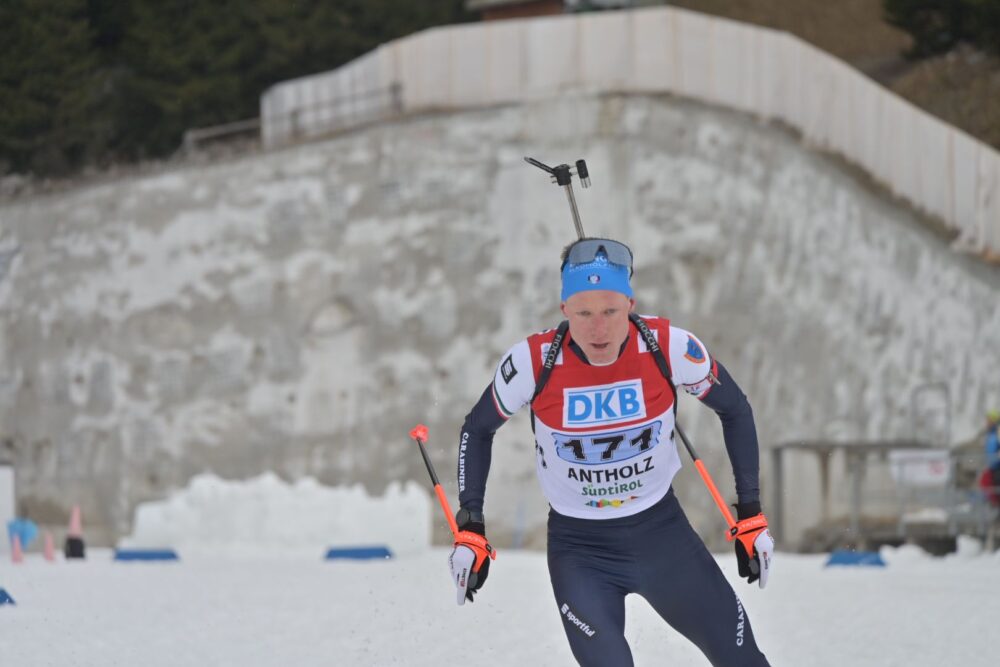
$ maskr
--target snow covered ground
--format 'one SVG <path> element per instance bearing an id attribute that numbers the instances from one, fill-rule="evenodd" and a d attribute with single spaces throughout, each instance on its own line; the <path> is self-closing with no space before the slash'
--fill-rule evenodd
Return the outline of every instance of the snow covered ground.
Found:
<path id="1" fill-rule="evenodd" d="M 352 498 L 357 512 L 404 519 L 394 523 L 383 518 L 386 542 L 393 545 L 393 530 L 412 543 L 413 532 L 403 522 L 420 527 L 433 509 L 428 501 L 414 505 L 411 487 L 381 499 L 360 499 L 354 490 L 321 489 L 309 482 L 291 487 L 267 476 L 242 485 L 202 477 L 181 495 L 141 511 L 134 537 L 169 534 L 159 522 L 166 520 L 196 532 L 190 517 L 200 514 L 215 526 L 216 543 L 180 551 L 180 563 L 115 563 L 109 550 L 90 549 L 86 562 L 47 562 L 32 552 L 23 564 L 0 563 L 0 584 L 18 601 L 16 606 L 0 606 L 0 654 L 3 665 L 269 666 L 274 665 L 446 665 L 467 664 L 537 666 L 574 664 L 551 595 L 543 552 L 502 550 L 477 603 L 456 607 L 446 568 L 447 548 L 405 548 L 392 560 L 356 562 L 322 560 L 323 549 L 308 547 L 309 539 L 288 540 L 290 525 L 301 526 L 300 536 L 310 535 L 311 517 L 329 510 L 328 502 Z M 888 568 L 824 568 L 825 557 L 778 553 L 770 585 L 764 591 L 736 580 L 732 555 L 719 553 L 718 561 L 743 599 L 761 645 L 774 666 L 995 666 L 997 623 L 1000 613 L 1000 556 L 977 553 L 976 545 L 963 540 L 959 554 L 935 559 L 914 548 L 883 549 Z M 692 645 L 664 624 L 639 597 L 629 600 L 627 633 L 638 665 L 668 664 L 677 667 L 708 664 Z M 274 497 L 270 528 L 263 522 L 257 547 L 243 537 L 225 545 L 226 525 L 238 534 L 261 506 L 245 499 Z M 339 542 L 371 537 L 375 520 L 366 527 L 348 527 Z M 300 499 L 293 518 L 290 499 L 297 488 Z M 309 498 L 322 504 L 308 507 Z"/>

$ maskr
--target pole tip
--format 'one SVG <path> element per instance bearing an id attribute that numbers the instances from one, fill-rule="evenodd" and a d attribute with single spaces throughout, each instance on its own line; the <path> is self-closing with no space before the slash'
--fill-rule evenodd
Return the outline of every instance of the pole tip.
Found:
<path id="1" fill-rule="evenodd" d="M 417 424 L 414 428 L 410 430 L 409 434 L 411 438 L 421 441 L 426 441 L 428 437 L 428 426 L 421 424 Z"/>

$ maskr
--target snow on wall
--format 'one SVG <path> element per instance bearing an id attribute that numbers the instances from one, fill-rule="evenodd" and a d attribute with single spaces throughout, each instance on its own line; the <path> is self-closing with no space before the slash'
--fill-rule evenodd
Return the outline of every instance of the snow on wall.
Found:
<path id="1" fill-rule="evenodd" d="M 747 113 L 795 128 L 812 147 L 842 156 L 894 194 L 937 218 L 955 234 L 955 247 L 989 256 L 1000 253 L 1000 152 L 902 99 L 840 60 L 792 34 L 669 6 L 438 26 L 388 43 L 336 69 L 278 83 L 261 97 L 261 135 L 266 146 L 276 146 L 400 114 L 531 102 L 558 93 L 623 94 L 671 94 Z"/>
<path id="2" fill-rule="evenodd" d="M 119 542 L 121 547 L 156 548 L 171 547 L 186 555 L 193 553 L 246 553 L 302 551 L 319 557 L 329 546 L 345 547 L 387 545 L 394 554 L 414 553 L 430 546 L 432 505 L 428 492 L 413 482 L 391 483 L 382 496 L 371 498 L 360 484 L 343 488 L 324 487 L 308 476 L 290 485 L 270 472 L 245 481 L 228 481 L 211 474 L 196 475 L 188 485 L 165 500 L 140 504 L 136 509 L 133 532 Z"/>
<path id="3" fill-rule="evenodd" d="M 635 247 L 639 311 L 661 314 L 698 334 L 741 384 L 754 406 L 762 445 L 810 438 L 942 437 L 940 405 L 912 407 L 914 391 L 934 384 L 950 399 L 951 441 L 972 436 L 987 406 L 1000 403 L 1000 273 L 954 253 L 942 239 L 827 157 L 813 153 L 785 131 L 730 112 L 658 96 L 565 96 L 521 106 L 415 118 L 320 143 L 0 205 L 0 445 L 13 452 L 20 506 L 38 521 L 62 524 L 70 506 L 82 502 L 93 540 L 109 543 L 131 531 L 135 504 L 162 498 L 204 471 L 239 480 L 272 471 L 289 480 L 310 476 L 329 486 L 361 484 L 374 496 L 400 480 L 426 481 L 426 471 L 406 432 L 419 420 L 431 426 L 430 452 L 453 499 L 456 436 L 463 417 L 489 381 L 501 353 L 522 336 L 558 322 L 558 252 L 574 235 L 564 195 L 521 159 L 528 154 L 550 164 L 586 157 L 595 186 L 576 193 L 587 232 L 620 237 Z M 546 507 L 533 478 L 533 445 L 526 415 L 519 415 L 497 435 L 487 503 L 492 538 L 499 544 L 540 542 Z M 727 496 L 732 490 L 715 415 L 682 396 L 681 419 Z M 788 475 L 795 511 L 785 510 L 790 536 L 816 519 L 811 467 Z M 677 486 L 695 524 L 721 536 L 718 516 L 696 477 L 683 472 Z M 437 518 L 434 536 L 445 539 L 444 522 Z"/>

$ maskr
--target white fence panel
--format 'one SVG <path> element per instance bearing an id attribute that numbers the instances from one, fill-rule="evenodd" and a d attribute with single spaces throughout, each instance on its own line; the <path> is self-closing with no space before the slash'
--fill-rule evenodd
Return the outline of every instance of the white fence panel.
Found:
<path id="1" fill-rule="evenodd" d="M 931 214 L 945 220 L 952 216 L 953 176 L 954 172 L 950 147 L 950 137 L 953 132 L 951 127 L 938 119 L 920 110 L 917 116 L 916 125 L 922 148 L 918 164 L 918 179 L 923 197 L 922 201 L 914 199 L 913 203 L 920 204 Z"/>
<path id="2" fill-rule="evenodd" d="M 979 155 L 977 208 L 978 212 L 977 218 L 980 226 L 980 247 L 990 251 L 995 256 L 1000 257 L 1000 155 L 995 152 L 981 148 Z"/>
<path id="3" fill-rule="evenodd" d="M 450 31 L 443 29 L 432 29 L 406 39 L 403 51 L 405 55 L 401 63 L 402 78 L 406 92 L 406 107 L 413 110 L 451 108 L 451 87 L 453 56 L 451 46 Z"/>
<path id="4" fill-rule="evenodd" d="M 776 71 L 775 94 L 773 102 L 775 106 L 775 113 L 764 116 L 777 118 L 792 127 L 803 130 L 800 119 L 804 116 L 803 94 L 803 72 L 805 65 L 802 53 L 803 42 L 796 37 L 789 34 L 784 34 L 776 42 L 768 47 L 778 52 L 774 63 Z"/>
<path id="5" fill-rule="evenodd" d="M 479 35 L 478 40 L 487 57 L 482 78 L 489 82 L 489 92 L 485 98 L 486 104 L 513 103 L 523 97 L 525 50 L 523 44 L 524 29 L 522 21 L 502 21 L 486 35 L 482 36 L 480 31 L 470 31 L 470 34 Z"/>
<path id="6" fill-rule="evenodd" d="M 754 30 L 746 30 L 744 25 L 731 21 L 720 20 L 715 23 L 712 33 L 713 68 L 712 93 L 712 102 L 724 106 L 747 112 L 754 112 L 753 103 L 757 61 L 756 34 Z"/>
<path id="7" fill-rule="evenodd" d="M 461 108 L 478 106 L 487 103 L 492 98 L 491 81 L 486 74 L 489 70 L 488 61 L 492 52 L 481 43 L 481 31 L 471 30 L 466 25 L 448 32 L 450 56 L 447 63 L 442 63 L 442 75 L 447 75 L 449 79 L 449 91 L 448 106 Z"/>
<path id="8" fill-rule="evenodd" d="M 628 85 L 633 65 L 634 43 L 629 16 L 623 12 L 606 12 L 585 15 L 578 20 L 578 62 L 580 71 L 586 73 L 582 82 L 585 88 L 599 91 L 610 90 L 626 90 Z"/>
<path id="9" fill-rule="evenodd" d="M 677 42 L 674 15 L 660 11 L 638 10 L 628 13 L 631 24 L 633 58 L 631 67 L 629 89 L 638 92 L 661 92 L 676 89 L 678 77 L 676 53 Z"/>
<path id="10" fill-rule="evenodd" d="M 678 37 L 680 77 L 677 82 L 677 88 L 674 92 L 701 100 L 712 101 L 714 57 L 711 46 L 713 20 L 705 15 L 685 12 L 679 14 L 676 19 L 676 29 Z"/>
<path id="11" fill-rule="evenodd" d="M 950 219 L 955 221 L 959 236 L 956 242 L 960 248 L 975 249 L 975 240 L 980 237 L 976 218 L 978 157 L 980 146 L 977 141 L 960 131 L 951 129 L 952 159 L 952 174 L 953 210 Z"/>
<path id="12" fill-rule="evenodd" d="M 840 60 L 827 57 L 826 65 L 834 92 L 828 112 L 829 123 L 825 128 L 826 145 L 843 155 L 844 147 L 853 145 L 853 122 L 854 118 L 852 112 L 859 78 L 856 71 Z"/>
<path id="13" fill-rule="evenodd" d="M 787 110 L 788 84 L 787 67 L 783 60 L 783 51 L 787 46 L 786 33 L 776 33 L 758 28 L 755 32 L 756 39 L 755 49 L 757 53 L 757 73 L 754 90 L 753 105 L 755 112 L 763 117 L 786 120 Z"/>
<path id="14" fill-rule="evenodd" d="M 855 147 L 855 162 L 868 172 L 874 174 L 879 163 L 879 157 L 882 151 L 880 143 L 880 129 L 882 125 L 883 106 L 880 102 L 885 93 L 875 82 L 863 78 L 855 81 L 851 88 L 849 133 L 846 144 Z"/>
<path id="15" fill-rule="evenodd" d="M 524 31 L 525 65 L 524 94 L 527 99 L 546 97 L 556 93 L 569 91 L 578 85 L 579 65 L 577 57 L 578 39 L 576 21 L 563 17 L 547 18 L 526 21 L 521 24 Z"/>
<path id="16" fill-rule="evenodd" d="M 828 150 L 834 147 L 832 137 L 838 98 L 844 94 L 844 90 L 839 89 L 835 69 L 826 54 L 810 45 L 800 42 L 800 57 L 802 65 L 798 73 L 800 85 L 798 92 L 801 117 L 798 124 L 804 135 L 813 145 Z"/>
<path id="17" fill-rule="evenodd" d="M 915 108 L 909 103 L 899 98 L 889 97 L 885 109 L 885 123 L 883 140 L 886 147 L 885 159 L 882 170 L 877 176 L 898 196 L 911 201 L 918 189 L 918 181 L 916 165 L 918 140 L 915 136 Z"/>

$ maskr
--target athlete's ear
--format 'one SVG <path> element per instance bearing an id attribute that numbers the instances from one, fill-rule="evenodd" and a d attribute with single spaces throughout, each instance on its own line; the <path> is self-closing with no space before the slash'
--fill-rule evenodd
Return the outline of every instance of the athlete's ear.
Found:
<path id="1" fill-rule="evenodd" d="M 629 312 L 630 313 L 634 312 L 636 302 L 634 298 L 630 297 L 629 298 L 629 302 L 630 304 L 628 313 Z"/>
<path id="2" fill-rule="evenodd" d="M 569 316 L 567 310 L 566 303 L 562 302 L 560 306 L 561 311 L 566 318 L 568 319 Z"/>

